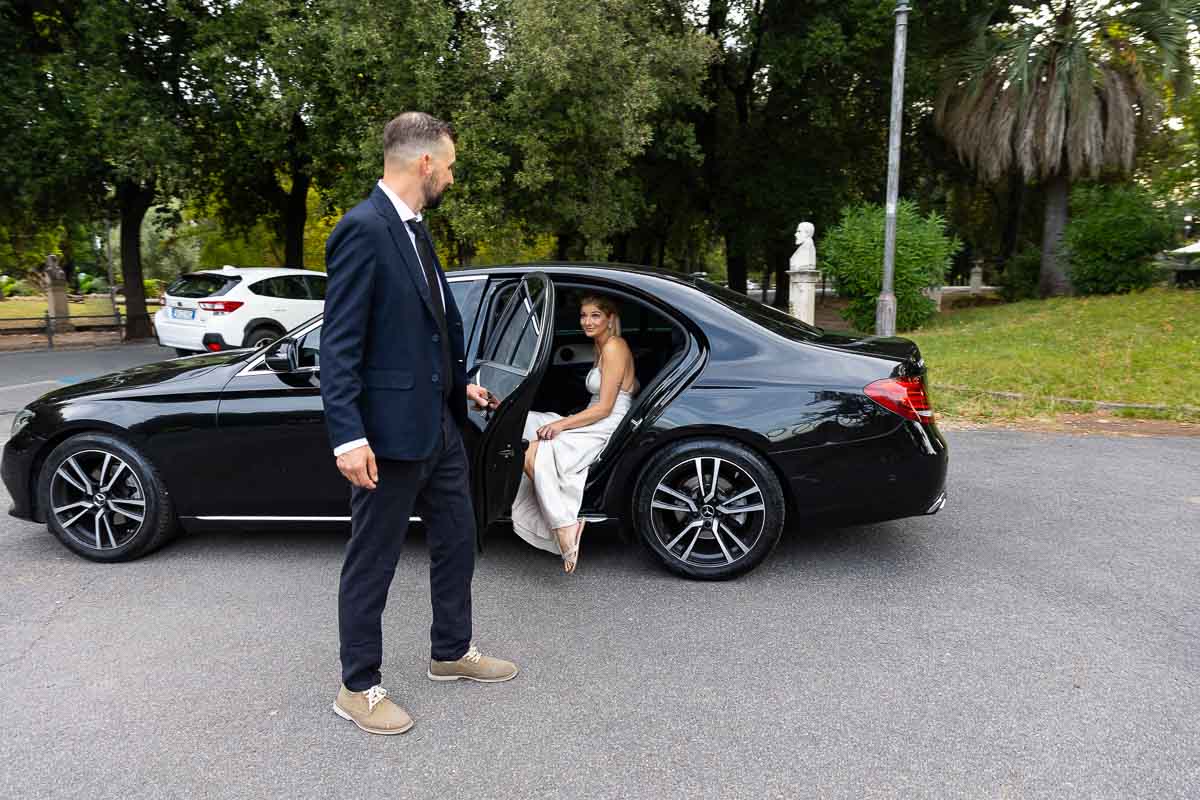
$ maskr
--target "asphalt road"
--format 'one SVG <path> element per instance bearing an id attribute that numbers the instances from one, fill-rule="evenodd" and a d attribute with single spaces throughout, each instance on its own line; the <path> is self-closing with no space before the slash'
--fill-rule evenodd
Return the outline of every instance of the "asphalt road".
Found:
<path id="1" fill-rule="evenodd" d="M 403 557 L 385 617 L 385 683 L 418 720 L 412 733 L 371 738 L 328 709 L 337 687 L 336 586 L 344 534 L 236 532 L 186 536 L 142 562 L 104 567 L 71 556 L 40 526 L 0 517 L 0 797 L 706 798 L 895 797 L 1193 798 L 1200 795 L 1200 445 L 1195 438 L 1114 438 L 974 431 L 952 433 L 951 503 L 935 517 L 832 530 L 793 530 L 763 567 L 737 581 L 712 585 L 675 579 L 597 525 L 588 527 L 578 574 L 562 576 L 554 558 L 500 535 L 478 561 L 475 585 L 476 641 L 485 651 L 516 658 L 525 670 L 511 683 L 495 685 L 435 684 L 424 677 L 429 619 L 426 546 L 418 530 Z"/>
<path id="2" fill-rule="evenodd" d="M 12 414 L 30 401 L 59 386 L 77 382 L 128 367 L 176 357 L 174 350 L 150 343 L 124 345 L 102 348 L 55 351 L 40 350 L 0 354 L 0 415 Z M 7 436 L 8 426 L 4 425 L 0 435 Z"/>

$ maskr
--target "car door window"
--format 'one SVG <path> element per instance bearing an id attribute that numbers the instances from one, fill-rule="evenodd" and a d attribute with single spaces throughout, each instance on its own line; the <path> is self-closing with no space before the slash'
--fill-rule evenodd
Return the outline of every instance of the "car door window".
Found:
<path id="1" fill-rule="evenodd" d="M 315 276 L 305 276 L 304 279 L 308 286 L 310 299 L 318 301 L 324 301 L 326 293 L 326 278 L 322 276 L 313 275 Z"/>
<path id="2" fill-rule="evenodd" d="M 546 301 L 545 282 L 527 281 L 520 284 L 520 290 L 510 294 L 490 338 L 490 346 L 485 352 L 485 358 L 494 363 L 507 365 L 525 374 L 531 369 L 541 329 L 543 315 L 542 308 Z"/>
<path id="3" fill-rule="evenodd" d="M 449 284 L 453 297 L 462 317 L 465 341 L 470 342 L 476 318 L 487 281 L 483 280 L 456 280 L 450 279 Z"/>
<path id="4" fill-rule="evenodd" d="M 284 276 L 284 277 L 273 279 L 279 282 L 278 293 L 276 296 L 286 299 L 293 300 L 305 300 L 309 299 L 309 293 L 303 276 Z"/>

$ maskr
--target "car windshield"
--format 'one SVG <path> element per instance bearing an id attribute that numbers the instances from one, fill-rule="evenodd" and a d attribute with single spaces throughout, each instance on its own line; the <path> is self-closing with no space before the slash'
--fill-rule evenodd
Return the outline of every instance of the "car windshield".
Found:
<path id="1" fill-rule="evenodd" d="M 737 292 L 702 279 L 696 278 L 696 284 L 712 297 L 746 317 L 763 326 L 787 336 L 801 335 L 807 338 L 815 338 L 824 334 L 823 329 L 808 324 L 771 306 L 763 304 Z"/>
<path id="2" fill-rule="evenodd" d="M 169 285 L 166 291 L 168 295 L 184 298 L 203 298 L 221 294 L 240 281 L 240 277 L 208 273 L 195 273 L 182 276 Z"/>

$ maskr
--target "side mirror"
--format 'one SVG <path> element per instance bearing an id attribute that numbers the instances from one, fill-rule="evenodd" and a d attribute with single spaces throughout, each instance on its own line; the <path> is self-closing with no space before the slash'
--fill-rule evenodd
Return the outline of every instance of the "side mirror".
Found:
<path id="1" fill-rule="evenodd" d="M 264 362 L 271 371 L 279 373 L 288 373 L 295 372 L 298 368 L 298 344 L 294 339 L 284 338 L 271 345 L 264 358 Z"/>

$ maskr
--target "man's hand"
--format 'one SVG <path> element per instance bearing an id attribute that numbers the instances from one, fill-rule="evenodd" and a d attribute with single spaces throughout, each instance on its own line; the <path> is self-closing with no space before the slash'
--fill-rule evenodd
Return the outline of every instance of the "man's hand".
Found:
<path id="1" fill-rule="evenodd" d="M 336 462 L 339 470 L 354 486 L 371 490 L 377 488 L 378 474 L 375 456 L 369 445 L 363 445 L 337 456 Z"/>
<path id="2" fill-rule="evenodd" d="M 481 386 L 473 384 L 467 384 L 466 391 L 468 399 L 474 402 L 477 409 L 496 409 L 501 402 L 485 388 Z"/>

